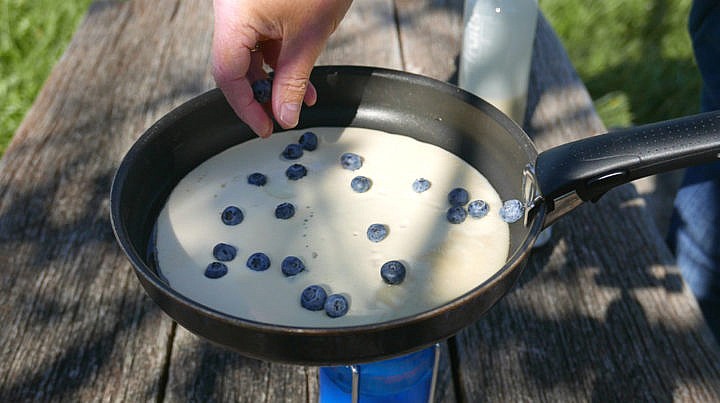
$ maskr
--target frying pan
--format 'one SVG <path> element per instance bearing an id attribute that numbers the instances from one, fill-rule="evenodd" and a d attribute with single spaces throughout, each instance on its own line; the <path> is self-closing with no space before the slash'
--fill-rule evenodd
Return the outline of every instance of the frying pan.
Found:
<path id="1" fill-rule="evenodd" d="M 192 332 L 252 358 L 309 365 L 336 365 L 366 362 L 412 352 L 446 339 L 476 320 L 508 292 L 521 273 L 533 243 L 541 230 L 585 201 L 593 201 L 615 186 L 652 174 L 714 160 L 720 151 L 720 113 L 703 114 L 609 133 L 556 147 L 539 154 L 528 136 L 514 122 L 485 101 L 450 84 L 401 71 L 355 66 L 327 66 L 314 69 L 311 78 L 318 92 L 318 104 L 302 110 L 298 128 L 321 126 L 358 126 L 402 134 L 442 147 L 465 160 L 488 178 L 503 200 L 520 199 L 526 204 L 525 219 L 510 225 L 510 252 L 505 265 L 489 279 L 458 298 L 420 314 L 377 324 L 331 328 L 302 328 L 260 323 L 225 314 L 188 299 L 168 286 L 158 274 L 149 252 L 155 219 L 174 186 L 192 169 L 220 151 L 256 137 L 235 115 L 217 88 L 186 102 L 151 126 L 128 151 L 117 171 L 111 190 L 111 222 L 117 239 L 149 296 L 173 319 Z"/>

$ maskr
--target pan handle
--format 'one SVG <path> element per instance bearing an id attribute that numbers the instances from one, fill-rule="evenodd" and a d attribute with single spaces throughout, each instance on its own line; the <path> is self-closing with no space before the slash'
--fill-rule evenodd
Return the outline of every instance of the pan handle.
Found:
<path id="1" fill-rule="evenodd" d="M 610 189 L 640 178 L 672 170 L 710 162 L 720 158 L 720 111 L 715 111 L 614 131 L 558 146 L 540 153 L 536 161 L 535 171 L 542 196 L 545 200 L 548 212 L 552 212 L 562 200 L 596 201 Z M 572 209 L 564 208 L 561 215 Z"/>

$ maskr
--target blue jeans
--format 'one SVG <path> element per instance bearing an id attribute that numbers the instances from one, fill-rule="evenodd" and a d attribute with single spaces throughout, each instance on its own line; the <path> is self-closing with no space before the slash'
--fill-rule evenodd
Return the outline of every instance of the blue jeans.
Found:
<path id="1" fill-rule="evenodd" d="M 668 238 L 668 244 L 675 254 L 684 279 L 696 297 L 704 316 L 718 341 L 720 341 L 720 161 L 705 165 L 688 168 L 676 198 Z M 688 25 L 697 64 L 703 80 L 701 103 L 702 111 L 707 111 L 720 109 L 720 0 L 694 0 L 692 7 Z"/>

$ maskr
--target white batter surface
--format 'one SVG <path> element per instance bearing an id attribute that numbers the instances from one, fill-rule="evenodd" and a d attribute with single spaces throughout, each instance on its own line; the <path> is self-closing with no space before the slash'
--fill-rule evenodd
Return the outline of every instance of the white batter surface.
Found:
<path id="1" fill-rule="evenodd" d="M 158 265 L 171 287 L 197 302 L 231 315 L 264 323 L 306 327 L 333 327 L 375 323 L 420 313 L 449 301 L 469 291 L 497 272 L 505 264 L 509 247 L 509 226 L 497 216 L 502 202 L 490 184 L 479 172 L 457 157 L 438 147 L 403 136 L 361 128 L 316 128 L 311 130 L 319 136 L 319 146 L 293 162 L 279 156 L 287 144 L 296 142 L 305 130 L 276 133 L 268 139 L 255 139 L 236 146 L 208 160 L 184 177 L 173 191 L 158 218 L 156 247 Z M 339 318 L 330 318 L 322 311 L 308 311 L 299 303 L 302 290 L 312 284 L 322 285 L 329 293 L 345 294 L 350 304 L 349 313 Z M 446 218 L 448 192 L 457 187 L 467 188 L 471 200 L 481 199 L 489 203 L 490 213 L 479 220 L 468 216 L 462 224 L 450 224 Z M 222 241 L 238 248 L 237 258 L 227 263 L 229 271 L 223 278 L 211 279 L 204 276 L 205 267 L 213 261 L 212 248 Z M 401 260 L 408 269 L 403 284 L 387 285 L 380 276 L 380 266 L 388 260 Z M 285 277 L 280 270 L 282 260 L 290 254 L 301 258 L 307 269 L 294 277 Z M 271 258 L 271 268 L 257 273 L 245 267 L 246 259 L 255 252 L 263 252 Z M 224 225 L 219 216 L 228 205 L 236 205 L 244 214 L 244 221 L 236 226 Z M 387 238 L 377 243 L 367 240 L 366 229 L 373 223 L 383 223 L 390 229 Z M 355 171 L 343 169 L 338 160 L 346 151 L 363 157 L 363 166 Z M 275 219 L 274 208 L 284 201 L 295 205 L 296 215 L 288 220 Z M 372 179 L 372 187 L 365 193 L 355 193 L 349 183 L 358 174 Z M 285 169 L 293 163 L 303 164 L 308 170 L 307 176 L 295 181 L 287 180 Z M 247 176 L 254 172 L 267 174 L 268 182 L 263 188 L 247 184 Z M 417 178 L 427 178 L 433 185 L 424 193 L 413 192 L 412 185 Z"/>

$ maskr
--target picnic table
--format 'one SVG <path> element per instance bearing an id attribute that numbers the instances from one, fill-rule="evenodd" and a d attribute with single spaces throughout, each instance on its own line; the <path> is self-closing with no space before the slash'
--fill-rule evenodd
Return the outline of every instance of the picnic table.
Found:
<path id="1" fill-rule="evenodd" d="M 115 240 L 109 221 L 109 185 L 124 153 L 146 128 L 167 112 L 192 97 L 214 87 L 210 72 L 212 25 L 211 3 L 202 0 L 106 1 L 94 1 L 62 59 L 57 64 L 0 162 L 0 324 L 0 401 L 48 400 L 87 401 L 316 401 L 318 392 L 317 368 L 253 360 L 210 343 L 178 326 L 146 296 Z M 720 401 L 720 351 L 645 206 L 632 184 L 608 192 L 597 204 L 585 204 L 555 224 L 551 243 L 534 251 L 518 284 L 484 317 L 443 343 L 436 401 Z M 456 81 L 462 26 L 463 0 L 356 0 L 317 64 L 363 64 L 404 70 L 452 82 Z M 590 98 L 548 22 L 540 16 L 534 48 L 528 108 L 523 126 L 542 149 L 605 131 Z"/>

